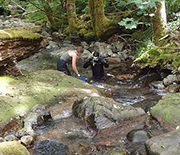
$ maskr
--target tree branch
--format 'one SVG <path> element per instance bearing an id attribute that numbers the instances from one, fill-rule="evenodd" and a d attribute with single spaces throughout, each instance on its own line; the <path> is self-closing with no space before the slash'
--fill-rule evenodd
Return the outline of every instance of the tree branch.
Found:
<path id="1" fill-rule="evenodd" d="M 11 15 L 6 17 L 7 19 L 10 18 L 16 18 L 17 17 L 26 15 L 34 13 L 41 11 L 44 11 L 41 9 L 37 10 L 34 11 L 30 12 L 29 12 L 22 14 L 15 15 L 11 16 Z"/>
<path id="2" fill-rule="evenodd" d="M 20 8 L 26 12 L 26 9 L 25 9 L 12 0 L 10 1 L 13 2 L 15 4 Z"/>

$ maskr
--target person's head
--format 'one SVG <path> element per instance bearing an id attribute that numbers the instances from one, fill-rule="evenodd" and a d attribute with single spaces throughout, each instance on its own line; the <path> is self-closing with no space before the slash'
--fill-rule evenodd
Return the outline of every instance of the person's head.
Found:
<path id="1" fill-rule="evenodd" d="M 84 49 L 80 46 L 78 46 L 76 50 L 79 56 L 80 55 L 84 52 Z"/>
<path id="2" fill-rule="evenodd" d="M 94 61 L 98 61 L 99 59 L 99 52 L 98 52 L 95 50 L 92 52 L 93 58 Z"/>

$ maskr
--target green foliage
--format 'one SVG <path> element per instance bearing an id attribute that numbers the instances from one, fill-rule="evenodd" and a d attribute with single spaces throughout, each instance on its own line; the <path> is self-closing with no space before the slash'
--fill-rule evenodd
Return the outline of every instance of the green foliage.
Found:
<path id="1" fill-rule="evenodd" d="M 25 18 L 26 18 L 30 20 L 36 20 L 34 21 L 40 20 L 46 17 L 45 12 L 43 11 L 38 11 L 40 12 L 33 13 L 25 16 Z M 32 3 L 28 3 L 27 5 L 27 9 L 30 13 L 30 11 L 34 11 L 40 9 L 42 9 L 42 7 L 43 6 L 39 5 L 40 8 L 35 7 L 37 6 L 33 6 L 36 4 Z"/>
<path id="2" fill-rule="evenodd" d="M 160 0 L 153 0 L 146 2 L 141 1 L 143 0 L 135 0 L 130 2 L 133 3 L 136 8 L 134 8 L 134 10 L 136 9 L 136 14 L 138 18 L 139 16 L 139 19 L 134 20 L 134 18 L 127 18 L 129 17 L 122 19 L 124 20 L 118 23 L 120 26 L 124 26 L 127 29 L 136 29 L 138 25 L 142 24 L 149 25 L 150 25 L 150 22 L 147 23 L 143 21 L 141 21 L 142 17 L 146 16 L 147 18 L 155 15 L 151 13 L 150 14 L 149 10 L 155 7 L 156 7 L 156 2 L 162 1 Z"/>
<path id="3" fill-rule="evenodd" d="M 148 50 L 149 51 L 152 47 L 153 49 L 154 45 L 152 42 L 153 41 L 148 40 L 147 41 L 140 43 L 142 44 L 137 44 L 137 48 L 138 46 L 136 54 L 136 56 L 138 60 L 141 56 L 142 55 L 145 53 L 146 55 Z"/>
<path id="4" fill-rule="evenodd" d="M 84 13 L 88 13 L 88 1 L 86 0 L 77 0 L 75 1 L 76 9 L 76 14 L 79 15 L 83 14 Z"/>
<path id="5" fill-rule="evenodd" d="M 42 11 L 41 12 L 37 12 L 32 14 L 26 15 L 25 19 L 26 17 L 26 19 L 38 21 L 39 20 L 47 18 L 46 17 L 45 13 Z"/>
<path id="6" fill-rule="evenodd" d="M 152 38 L 153 35 L 152 28 L 151 26 L 146 29 L 138 30 L 137 30 L 133 33 L 131 39 L 134 40 L 143 41 L 139 43 L 138 42 L 137 46 L 144 47 L 145 44 L 145 46 L 149 45 L 145 42 L 148 41 Z"/>
<path id="7" fill-rule="evenodd" d="M 168 16 L 173 16 L 174 17 L 176 13 L 180 12 L 180 4 L 179 0 L 166 0 L 166 12 Z"/>
<path id="8" fill-rule="evenodd" d="M 134 21 L 134 18 L 125 18 L 120 22 L 117 23 L 121 26 L 125 26 L 126 29 L 130 29 L 130 30 L 135 28 L 136 29 L 139 24 L 142 24 L 142 22 Z"/>
<path id="9" fill-rule="evenodd" d="M 111 13 L 121 11 L 133 10 L 135 8 L 135 4 L 134 1 L 130 0 L 122 0 L 124 1 L 120 0 L 112 0 L 114 1 L 110 0 L 104 0 L 104 4 L 105 12 L 107 13 Z"/>
<path id="10" fill-rule="evenodd" d="M 4 0 L 6 1 L 0 2 L 0 4 L 3 6 L 12 5 L 10 6 L 15 6 L 16 4 L 20 6 L 25 9 L 26 9 L 26 13 L 29 12 L 37 11 L 38 10 L 42 10 L 40 11 L 29 14 L 23 17 L 27 18 L 25 19 L 34 20 L 39 20 L 46 19 L 47 16 L 46 15 L 43 6 L 46 4 L 42 4 L 42 1 L 40 0 L 27 0 L 23 1 L 19 0 L 16 0 L 9 2 L 9 0 Z M 66 7 L 63 7 L 63 6 L 59 0 L 53 0 L 52 2 L 48 1 L 46 1 L 53 11 L 53 13 L 49 15 L 55 17 L 56 17 L 60 19 L 61 18 L 62 20 L 62 16 L 66 16 Z M 12 10 L 12 14 L 16 14 L 18 13 Z M 21 8 L 18 9 L 22 10 Z"/>
<path id="11" fill-rule="evenodd" d="M 0 2 L 0 6 L 7 6 L 9 4 L 9 0 L 1 0 Z"/>
<path id="12" fill-rule="evenodd" d="M 168 26 L 171 31 L 173 31 L 179 28 L 180 24 L 180 11 L 178 14 L 177 12 L 174 16 L 174 20 L 168 23 Z M 179 31 L 174 32 L 176 33 Z"/>
<path id="13" fill-rule="evenodd" d="M 31 1 L 29 0 L 29 1 L 26 6 L 26 7 L 29 12 L 41 9 L 43 11 L 41 11 L 31 14 L 28 15 L 25 17 L 31 20 L 40 20 L 46 18 L 46 15 L 43 7 L 44 3 L 43 5 L 40 0 L 31 0 Z M 50 15 L 52 16 L 57 17 L 60 17 L 62 15 L 60 9 L 61 11 L 62 7 L 61 4 L 59 0 L 55 0 L 51 3 L 48 3 L 51 8 L 52 8 L 53 12 L 54 13 Z"/>
<path id="14" fill-rule="evenodd" d="M 166 48 L 161 48 L 156 46 L 150 41 L 145 43 L 147 43 L 147 46 L 142 47 L 137 54 L 137 57 L 135 61 L 134 62 L 143 68 L 146 67 L 152 67 L 159 66 L 161 69 L 166 68 L 167 65 L 172 67 L 171 68 L 173 69 L 173 73 L 177 72 L 177 69 L 180 65 L 180 58 L 179 54 L 176 49 L 173 49 L 174 45 L 175 44 L 171 44 L 165 47 Z"/>

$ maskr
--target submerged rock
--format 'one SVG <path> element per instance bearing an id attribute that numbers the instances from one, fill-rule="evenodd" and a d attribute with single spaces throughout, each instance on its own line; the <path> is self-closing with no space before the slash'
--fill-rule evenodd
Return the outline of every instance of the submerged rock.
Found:
<path id="1" fill-rule="evenodd" d="M 37 145 L 37 148 L 33 151 L 33 155 L 41 155 L 39 154 L 48 155 L 65 155 L 69 153 L 69 149 L 68 146 L 61 143 L 60 143 L 53 141 L 45 140 L 41 142 Z"/>

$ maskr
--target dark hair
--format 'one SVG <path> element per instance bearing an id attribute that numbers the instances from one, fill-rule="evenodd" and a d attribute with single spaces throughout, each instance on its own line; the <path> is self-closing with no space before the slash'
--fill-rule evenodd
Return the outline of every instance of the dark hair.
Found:
<path id="1" fill-rule="evenodd" d="M 80 46 L 78 46 L 77 49 L 76 49 L 78 53 L 83 53 L 84 51 L 84 49 Z"/>
<path id="2" fill-rule="evenodd" d="M 92 53 L 94 57 L 99 57 L 99 51 L 98 53 L 95 49 Z"/>

